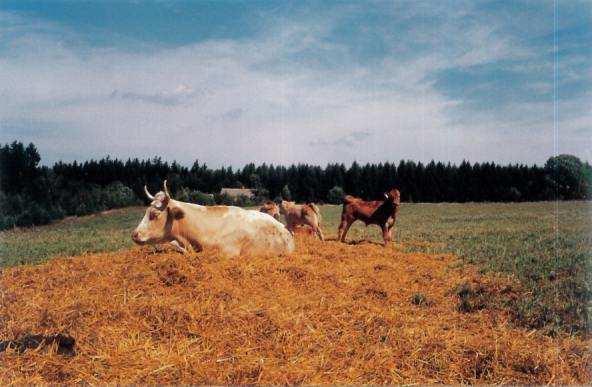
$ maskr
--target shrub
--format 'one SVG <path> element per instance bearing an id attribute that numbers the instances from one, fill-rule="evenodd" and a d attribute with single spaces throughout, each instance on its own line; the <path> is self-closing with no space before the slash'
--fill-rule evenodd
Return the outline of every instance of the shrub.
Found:
<path id="1" fill-rule="evenodd" d="M 257 203 L 255 200 L 250 198 L 245 195 L 241 195 L 234 197 L 224 193 L 225 194 L 215 194 L 215 200 L 216 204 L 223 205 L 232 205 L 242 207 L 247 207 L 256 205 Z"/>
<path id="2" fill-rule="evenodd" d="M 281 196 L 284 200 L 288 201 L 292 200 L 292 195 L 290 189 L 288 185 L 286 185 L 282 188 L 281 192 Z"/>
<path id="3" fill-rule="evenodd" d="M 89 207 L 85 202 L 80 202 L 82 203 L 79 203 L 75 210 L 73 214 L 77 216 L 81 216 L 86 215 L 91 213 L 92 211 Z"/>
<path id="4" fill-rule="evenodd" d="M 238 195 L 234 200 L 234 205 L 241 207 L 247 207 L 256 205 L 256 202 L 252 199 L 244 195 Z"/>
<path id="5" fill-rule="evenodd" d="M 1 214 L 0 215 L 0 230 L 3 230 L 12 228 L 16 226 L 16 217 L 11 215 Z"/>
<path id="6" fill-rule="evenodd" d="M 233 205 L 234 203 L 233 198 L 229 195 L 225 193 L 223 194 L 216 194 L 214 195 L 215 203 L 221 205 Z"/>
<path id="7" fill-rule="evenodd" d="M 39 225 L 48 224 L 52 219 L 47 209 L 38 204 L 39 203 L 32 202 L 27 210 L 23 212 L 17 217 L 15 222 L 17 226 L 24 226 Z"/>
<path id="8" fill-rule="evenodd" d="M 328 202 L 332 204 L 341 204 L 344 196 L 345 194 L 343 188 L 339 186 L 335 186 L 329 190 L 327 197 Z"/>
<path id="9" fill-rule="evenodd" d="M 256 192 L 256 196 L 253 198 L 253 202 L 255 202 L 255 204 L 261 204 L 269 200 L 269 192 L 270 191 L 265 188 L 258 188 Z"/>
<path id="10" fill-rule="evenodd" d="M 204 205 L 214 205 L 215 203 L 213 195 L 201 192 L 202 191 L 195 191 L 195 201 L 197 204 Z"/>
<path id="11" fill-rule="evenodd" d="M 106 187 L 102 189 L 102 203 L 104 207 L 109 208 L 118 208 L 135 204 L 138 204 L 138 199 L 132 189 L 126 186 L 117 180 L 116 182 L 112 183 Z"/>
<path id="12" fill-rule="evenodd" d="M 184 187 L 175 194 L 176 200 L 203 205 L 212 205 L 216 204 L 213 196 L 202 192 L 198 190 L 191 190 L 185 187 Z"/>
<path id="13" fill-rule="evenodd" d="M 562 154 L 548 159 L 544 167 L 547 177 L 558 197 L 557 199 L 569 200 L 578 199 L 586 199 L 592 185 L 592 175 L 590 165 L 581 161 L 578 157 L 572 155 Z"/>

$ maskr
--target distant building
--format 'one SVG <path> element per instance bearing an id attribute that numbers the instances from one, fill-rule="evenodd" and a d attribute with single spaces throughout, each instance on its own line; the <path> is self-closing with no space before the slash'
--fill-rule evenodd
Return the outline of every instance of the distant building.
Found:
<path id="1" fill-rule="evenodd" d="M 237 198 L 241 196 L 244 196 L 250 199 L 254 197 L 255 195 L 255 191 L 254 189 L 244 188 L 222 188 L 220 192 L 221 195 L 226 195 L 232 198 Z"/>

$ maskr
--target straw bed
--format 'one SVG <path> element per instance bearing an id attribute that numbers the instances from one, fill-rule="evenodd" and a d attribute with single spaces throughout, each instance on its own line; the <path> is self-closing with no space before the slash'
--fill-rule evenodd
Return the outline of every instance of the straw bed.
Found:
<path id="1" fill-rule="evenodd" d="M 289 257 L 222 259 L 212 252 L 189 257 L 168 251 L 155 253 L 149 248 L 52 260 L 44 265 L 6 269 L 1 274 L 0 340 L 13 340 L 28 334 L 68 334 L 76 340 L 74 356 L 66 356 L 51 348 L 28 349 L 21 353 L 12 348 L 0 353 L 0 383 L 80 382 L 95 383 L 421 383 L 585 383 L 590 381 L 590 340 L 564 336 L 554 338 L 513 327 L 506 312 L 490 300 L 502 298 L 509 301 L 520 296 L 520 287 L 509 278 L 480 276 L 472 267 L 459 268 L 453 255 L 404 254 L 396 244 L 385 248 L 368 242 L 350 246 L 332 241 L 323 243 L 307 235 L 298 235 L 296 253 Z"/>

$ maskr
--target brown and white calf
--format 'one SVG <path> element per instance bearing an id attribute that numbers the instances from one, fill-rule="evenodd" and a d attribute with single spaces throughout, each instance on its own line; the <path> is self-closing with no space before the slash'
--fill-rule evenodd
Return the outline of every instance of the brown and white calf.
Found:
<path id="1" fill-rule="evenodd" d="M 271 201 L 266 201 L 260 208 L 260 212 L 265 213 L 273 217 L 277 220 L 279 221 L 280 219 L 280 211 L 278 206 L 275 202 Z"/>
<path id="2" fill-rule="evenodd" d="M 183 253 L 205 249 L 217 249 L 225 256 L 232 257 L 243 255 L 280 255 L 289 253 L 294 250 L 294 243 L 292 235 L 287 231 L 283 225 L 272 217 L 257 211 L 244 209 L 232 206 L 205 206 L 177 201 L 171 198 L 165 180 L 164 185 L 164 190 L 152 196 L 145 186 L 145 193 L 152 202 L 147 209 L 144 217 L 132 234 L 133 241 L 138 244 L 151 244 L 170 243 L 179 251 Z"/>
<path id="3" fill-rule="evenodd" d="M 296 204 L 293 202 L 281 200 L 280 209 L 281 214 L 285 216 L 287 229 L 293 234 L 296 225 L 306 225 L 310 226 L 321 240 L 325 240 L 321 228 L 321 217 L 319 209 L 314 203 L 302 204 Z"/>
<path id="4" fill-rule="evenodd" d="M 401 203 L 399 190 L 394 188 L 384 194 L 384 200 L 374 201 L 365 201 L 360 198 L 354 197 L 350 195 L 346 195 L 343 200 L 343 206 L 341 218 L 341 222 L 338 229 L 338 239 L 344 242 L 348 231 L 352 223 L 358 220 L 363 221 L 366 225 L 373 224 L 377 225 L 381 228 L 385 247 L 392 238 L 392 228 L 394 227 Z"/>

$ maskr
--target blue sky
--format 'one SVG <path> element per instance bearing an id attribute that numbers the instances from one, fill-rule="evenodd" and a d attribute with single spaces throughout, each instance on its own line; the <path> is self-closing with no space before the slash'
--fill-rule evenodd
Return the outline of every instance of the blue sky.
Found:
<path id="1" fill-rule="evenodd" d="M 378 1 L 67 1 L 0 1 L 0 142 L 18 140 L 36 143 L 46 163 L 104 157 L 150 157 L 155 155 L 189 164 L 196 158 L 213 166 L 227 165 L 240 166 L 250 161 L 280 163 L 375 162 L 401 160 L 483 161 L 541 163 L 554 153 L 571 153 L 592 161 L 592 3 L 588 1 Z"/>

